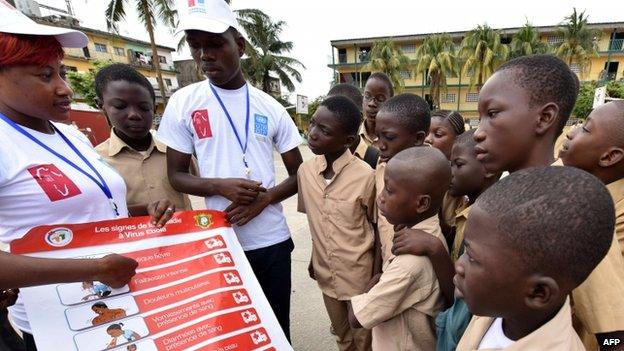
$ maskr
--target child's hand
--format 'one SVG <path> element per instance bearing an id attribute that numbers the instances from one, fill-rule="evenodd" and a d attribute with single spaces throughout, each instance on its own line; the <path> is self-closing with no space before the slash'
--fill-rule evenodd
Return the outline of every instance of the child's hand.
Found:
<path id="1" fill-rule="evenodd" d="M 404 228 L 396 232 L 393 239 L 392 253 L 395 255 L 409 254 L 421 256 L 429 256 L 432 251 L 432 246 L 435 245 L 437 238 L 421 230 L 408 228 Z"/>
<path id="2" fill-rule="evenodd" d="M 310 261 L 308 267 L 308 272 L 311 279 L 316 280 L 315 274 L 312 261 Z"/>
<path id="3" fill-rule="evenodd" d="M 120 288 L 127 284 L 136 273 L 135 271 L 138 265 L 138 264 L 135 260 L 116 254 L 111 254 L 99 259 L 100 261 L 100 272 L 96 277 L 96 279 L 104 284 L 113 288 Z"/>
<path id="4" fill-rule="evenodd" d="M 152 224 L 159 228 L 165 225 L 165 224 L 173 215 L 175 211 L 175 206 L 170 200 L 166 199 L 163 199 L 147 204 L 147 212 L 152 218 Z"/>

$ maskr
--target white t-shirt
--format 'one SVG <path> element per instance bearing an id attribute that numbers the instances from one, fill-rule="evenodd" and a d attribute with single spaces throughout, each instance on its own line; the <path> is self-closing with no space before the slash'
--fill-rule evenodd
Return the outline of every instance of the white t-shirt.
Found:
<path id="1" fill-rule="evenodd" d="M 246 178 L 242 149 L 230 124 L 221 106 L 211 90 L 208 80 L 185 87 L 173 94 L 164 112 L 157 135 L 158 139 L 169 147 L 183 153 L 189 154 L 196 153 L 201 177 L 208 178 Z M 251 173 L 250 178 L 261 182 L 265 188 L 275 187 L 275 172 L 273 158 L 273 150 L 283 153 L 296 148 L 301 142 L 301 138 L 293 121 L 284 108 L 274 99 L 259 89 L 247 84 L 249 88 L 250 109 L 248 137 L 245 133 L 246 105 L 246 86 L 236 90 L 226 90 L 214 87 L 231 117 L 243 145 L 248 138 L 246 157 Z M 271 204 L 259 215 L 242 227 L 234 226 L 239 242 L 246 251 L 270 246 L 285 241 L 291 236 L 280 204 Z M 222 196 L 205 197 L 206 208 L 224 211 L 231 202 Z"/>
<path id="2" fill-rule="evenodd" d="M 0 241 L 7 244 L 23 236 L 33 227 L 40 225 L 88 222 L 115 218 L 111 203 L 101 189 L 91 180 L 77 170 L 14 129 L 4 121 L 0 119 L 0 198 Z M 128 217 L 125 197 L 126 187 L 122 177 L 99 156 L 84 135 L 70 126 L 62 124 L 54 124 L 98 171 L 109 186 L 121 217 Z M 57 152 L 75 163 L 97 179 L 93 172 L 65 142 L 58 134 L 47 134 L 23 127 L 29 133 Z M 10 308 L 14 321 L 21 330 L 31 332 L 24 308 L 19 299 L 17 304 Z"/>
<path id="3" fill-rule="evenodd" d="M 496 318 L 486 333 L 483 337 L 479 345 L 478 349 L 503 349 L 508 347 L 512 345 L 514 341 L 506 337 L 503 331 L 502 326 L 502 318 Z"/>

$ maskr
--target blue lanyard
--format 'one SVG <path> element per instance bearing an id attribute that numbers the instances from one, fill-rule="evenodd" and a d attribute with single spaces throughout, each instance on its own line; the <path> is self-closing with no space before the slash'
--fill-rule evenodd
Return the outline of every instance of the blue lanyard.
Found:
<path id="1" fill-rule="evenodd" d="M 73 144 L 65 135 L 52 124 L 51 125 L 57 134 L 58 133 L 63 140 L 95 174 L 99 180 L 99 182 L 97 179 L 73 162 L 49 147 L 12 120 L 0 112 L 0 118 L 16 130 L 31 140 L 44 149 L 57 157 L 75 169 L 83 174 L 95 183 L 99 187 L 109 200 L 115 216 L 119 216 L 118 208 L 113 199 L 112 193 L 109 187 L 101 175 L 96 169 Z"/>
<path id="2" fill-rule="evenodd" d="M 244 144 L 243 144 L 231 117 L 228 111 L 213 85 L 210 82 L 210 87 L 212 91 L 219 103 L 223 111 L 226 116 L 231 127 L 235 135 L 239 145 L 242 151 L 243 155 L 242 159 L 246 169 L 246 174 L 249 179 L 249 177 L 251 172 L 246 159 L 246 154 L 248 142 L 249 121 L 250 115 L 250 109 L 249 88 L 247 84 L 245 84 L 246 92 L 246 108 L 245 131 L 245 140 Z"/>

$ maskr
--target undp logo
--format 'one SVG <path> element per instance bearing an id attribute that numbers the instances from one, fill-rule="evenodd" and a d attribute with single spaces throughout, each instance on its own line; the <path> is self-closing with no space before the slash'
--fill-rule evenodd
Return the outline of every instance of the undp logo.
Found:
<path id="1" fill-rule="evenodd" d="M 73 238 L 73 234 L 71 230 L 67 228 L 55 228 L 48 232 L 45 236 L 45 241 L 50 245 L 56 247 L 62 247 L 67 245 L 71 242 Z"/>
<path id="2" fill-rule="evenodd" d="M 198 4 L 199 4 L 203 5 L 205 1 L 206 0 L 188 0 L 188 5 L 189 7 L 193 7 L 197 5 Z"/>

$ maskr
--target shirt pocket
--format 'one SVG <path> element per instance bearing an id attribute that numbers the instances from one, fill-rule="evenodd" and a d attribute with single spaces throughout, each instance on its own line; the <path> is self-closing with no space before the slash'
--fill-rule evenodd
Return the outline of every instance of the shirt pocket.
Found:
<path id="1" fill-rule="evenodd" d="M 347 201 L 343 200 L 335 200 L 333 208 L 333 219 L 339 227 L 343 227 L 347 229 L 357 229 L 361 230 L 362 228 L 364 212 L 363 208 L 360 202 L 355 200 L 351 200 Z"/>

